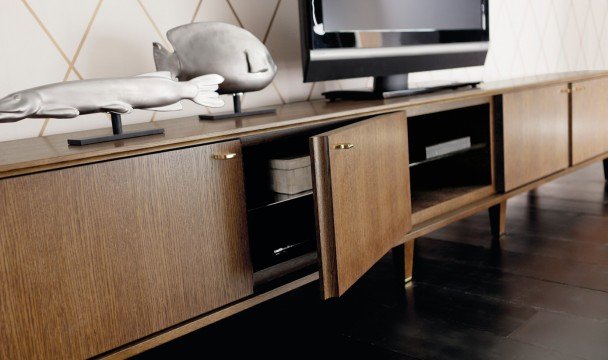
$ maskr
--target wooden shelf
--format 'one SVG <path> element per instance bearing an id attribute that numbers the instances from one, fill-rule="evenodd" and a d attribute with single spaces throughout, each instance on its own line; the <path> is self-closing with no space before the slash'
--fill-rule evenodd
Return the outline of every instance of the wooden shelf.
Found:
<path id="1" fill-rule="evenodd" d="M 460 186 L 456 187 L 452 186 L 448 186 L 436 189 L 420 190 L 412 190 L 412 211 L 415 213 L 453 199 L 462 196 L 486 186 L 472 185 L 470 186 Z"/>
<path id="2" fill-rule="evenodd" d="M 254 287 L 258 288 L 264 285 L 277 280 L 291 274 L 317 264 L 318 262 L 318 256 L 316 251 L 314 251 L 297 257 L 259 271 L 255 272 L 253 276 L 254 282 Z"/>
<path id="3" fill-rule="evenodd" d="M 456 156 L 462 155 L 487 148 L 488 145 L 485 143 L 481 143 L 479 144 L 475 144 L 468 148 L 456 151 L 443 155 L 437 156 L 432 158 L 411 163 L 409 168 L 420 166 L 426 164 Z"/>
<path id="4" fill-rule="evenodd" d="M 253 206 L 247 210 L 250 212 L 256 211 L 287 202 L 313 195 L 313 190 L 307 191 L 292 195 L 275 193 L 270 191 L 266 194 L 255 200 Z"/>
<path id="5" fill-rule="evenodd" d="M 413 222 L 417 224 L 428 219 L 467 204 L 491 195 L 495 193 L 495 188 L 491 185 L 469 185 L 465 186 L 448 186 L 431 189 L 412 189 L 412 202 Z"/>

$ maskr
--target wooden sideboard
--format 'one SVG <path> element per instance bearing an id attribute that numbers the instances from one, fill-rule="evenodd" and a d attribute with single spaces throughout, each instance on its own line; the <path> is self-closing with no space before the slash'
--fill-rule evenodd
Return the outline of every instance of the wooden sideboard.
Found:
<path id="1" fill-rule="evenodd" d="M 506 200 L 587 165 L 608 158 L 608 72 L 576 72 L 483 84 L 478 88 L 381 101 L 337 102 L 313 101 L 280 106 L 277 115 L 209 122 L 194 117 L 128 126 L 133 129 L 163 126 L 165 135 L 80 147 L 69 147 L 66 140 L 74 133 L 0 143 L 0 358 L 126 358 L 317 280 L 324 298 L 340 297 L 391 248 L 406 281 L 412 279 L 414 240 L 458 220 L 487 209 L 495 237 L 506 231 Z M 278 199 L 267 190 L 265 165 L 271 157 L 295 153 L 312 156 L 314 191 Z M 423 156 L 424 147 L 464 136 L 471 138 L 471 149 L 431 161 Z M 267 252 L 283 238 L 294 242 L 298 251 L 275 258 Z M 103 134 L 107 129 L 79 133 L 81 137 Z"/>

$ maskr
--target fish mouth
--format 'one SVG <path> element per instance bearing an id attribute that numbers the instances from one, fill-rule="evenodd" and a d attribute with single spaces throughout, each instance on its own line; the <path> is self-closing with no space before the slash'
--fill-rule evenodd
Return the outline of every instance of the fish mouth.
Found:
<path id="1" fill-rule="evenodd" d="M 7 123 L 14 122 L 22 120 L 26 118 L 30 115 L 23 111 L 1 111 L 0 109 L 0 123 Z"/>
<path id="2" fill-rule="evenodd" d="M 4 113 L 15 114 L 20 113 L 24 113 L 26 110 L 12 99 L 8 99 L 4 101 L 0 101 L 0 114 Z"/>
<path id="3" fill-rule="evenodd" d="M 17 98 L 13 96 L 6 97 L 7 98 L 0 100 L 0 123 L 13 122 L 18 121 L 24 119 L 28 117 L 36 112 L 35 106 L 31 106 L 31 100 L 36 100 L 28 98 L 26 99 L 21 97 Z"/>
<path id="4" fill-rule="evenodd" d="M 13 114 L 24 113 L 27 111 L 23 109 L 5 110 L 0 109 L 0 114 L 2 113 Z"/>

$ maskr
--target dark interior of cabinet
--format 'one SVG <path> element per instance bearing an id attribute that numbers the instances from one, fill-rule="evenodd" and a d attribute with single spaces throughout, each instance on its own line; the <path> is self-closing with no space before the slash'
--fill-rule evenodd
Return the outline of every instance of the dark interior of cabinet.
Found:
<path id="1" fill-rule="evenodd" d="M 413 213 L 424 210 L 450 200 L 467 194 L 492 184 L 491 168 L 490 121 L 490 110 L 488 104 L 476 106 L 408 118 L 408 126 L 412 203 Z M 470 144 L 468 148 L 454 151 L 437 157 L 427 158 L 426 147 L 464 138 L 470 138 Z"/>
<path id="2" fill-rule="evenodd" d="M 312 127 L 286 133 L 267 136 L 246 138 L 243 142 L 243 156 L 250 250 L 254 271 L 254 280 L 257 287 L 266 286 L 271 282 L 282 281 L 296 274 L 317 270 L 317 246 L 314 202 L 312 190 L 293 195 L 275 194 L 270 188 L 270 174 L 269 163 L 271 159 L 310 156 L 309 141 L 310 137 L 345 125 L 351 122 L 341 122 L 337 124 Z"/>

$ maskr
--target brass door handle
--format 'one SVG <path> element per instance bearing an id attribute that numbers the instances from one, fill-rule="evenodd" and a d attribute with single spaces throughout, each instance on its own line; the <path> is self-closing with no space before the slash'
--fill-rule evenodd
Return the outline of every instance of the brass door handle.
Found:
<path id="1" fill-rule="evenodd" d="M 584 91 L 586 88 L 583 86 L 578 86 L 580 87 L 576 87 L 575 86 L 574 91 Z"/>
<path id="2" fill-rule="evenodd" d="M 354 148 L 354 144 L 348 143 L 341 143 L 343 144 L 339 144 L 335 145 L 335 149 L 342 150 L 346 150 Z"/>
<path id="3" fill-rule="evenodd" d="M 560 92 L 566 94 L 570 94 L 572 91 L 573 90 L 567 89 L 561 89 Z"/>
<path id="4" fill-rule="evenodd" d="M 238 155 L 235 153 L 228 153 L 226 154 L 216 154 L 212 155 L 212 159 L 219 160 L 227 160 L 235 158 Z"/>

